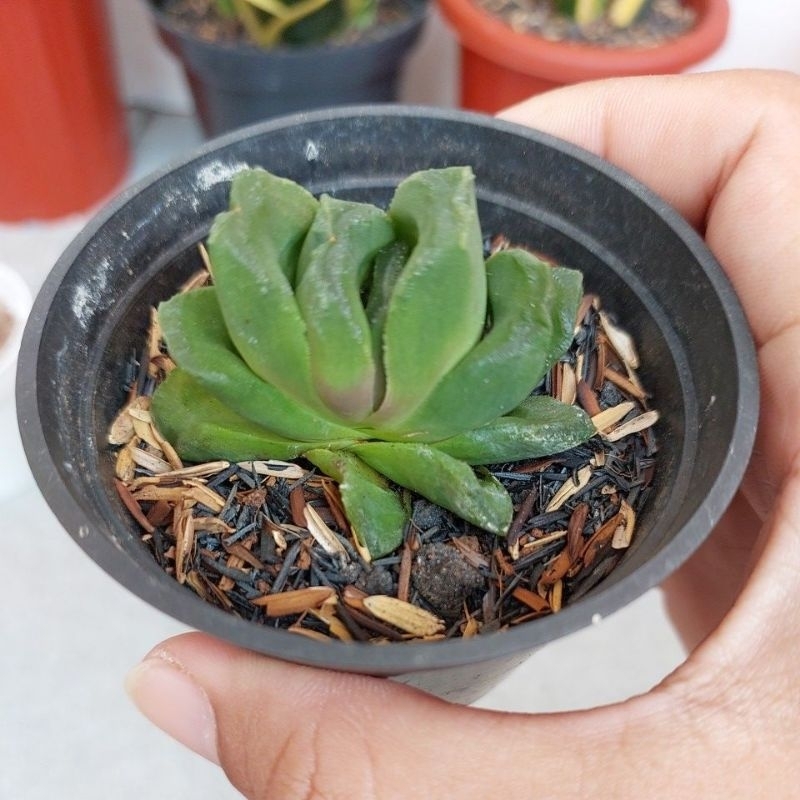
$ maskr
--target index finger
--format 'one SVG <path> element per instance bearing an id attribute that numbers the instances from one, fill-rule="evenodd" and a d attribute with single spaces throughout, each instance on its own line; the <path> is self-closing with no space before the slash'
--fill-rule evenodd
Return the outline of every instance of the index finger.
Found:
<path id="1" fill-rule="evenodd" d="M 772 339 L 799 320 L 796 298 L 800 297 L 800 160 L 797 155 L 800 138 L 800 80 L 791 74 L 752 71 L 695 75 L 623 79 L 581 84 L 541 95 L 502 112 L 501 117 L 531 126 L 581 145 L 629 172 L 672 204 L 705 236 L 708 244 L 725 268 L 742 300 L 758 345 Z"/>

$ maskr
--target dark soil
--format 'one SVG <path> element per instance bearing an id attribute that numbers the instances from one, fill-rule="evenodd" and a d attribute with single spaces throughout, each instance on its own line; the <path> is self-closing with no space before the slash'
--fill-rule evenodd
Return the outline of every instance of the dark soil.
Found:
<path id="1" fill-rule="evenodd" d="M 654 0 L 637 21 L 628 28 L 619 30 L 603 18 L 588 26 L 580 27 L 573 21 L 555 12 L 551 0 L 474 0 L 488 12 L 501 18 L 515 31 L 536 34 L 553 41 L 570 41 L 595 44 L 612 48 L 633 47 L 653 47 L 682 34 L 695 24 L 696 12 L 679 0 Z"/>

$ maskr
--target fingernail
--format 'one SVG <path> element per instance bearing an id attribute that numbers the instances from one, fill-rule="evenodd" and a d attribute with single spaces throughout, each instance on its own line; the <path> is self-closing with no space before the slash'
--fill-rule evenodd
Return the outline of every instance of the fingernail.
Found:
<path id="1" fill-rule="evenodd" d="M 187 671 L 166 653 L 151 654 L 129 673 L 125 681 L 125 689 L 141 713 L 156 726 L 187 747 L 210 761 L 219 764 L 216 742 L 216 724 L 213 710 L 206 693 Z"/>

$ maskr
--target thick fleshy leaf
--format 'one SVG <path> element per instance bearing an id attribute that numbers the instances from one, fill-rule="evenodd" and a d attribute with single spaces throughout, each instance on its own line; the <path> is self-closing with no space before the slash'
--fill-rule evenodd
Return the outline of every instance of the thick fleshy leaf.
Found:
<path id="1" fill-rule="evenodd" d="M 549 455 L 569 449 L 591 438 L 597 432 L 591 420 L 580 408 L 560 402 L 548 396 L 533 396 L 507 415 L 494 420 L 479 428 L 436 443 L 435 448 L 453 457 L 474 465 L 510 462 Z"/>
<path id="2" fill-rule="evenodd" d="M 430 393 L 444 374 L 460 361 L 478 340 L 484 328 L 486 308 L 486 276 L 472 170 L 465 166 L 415 173 L 399 185 L 388 210 L 400 238 L 411 247 L 410 255 L 396 281 L 386 315 L 383 336 L 383 357 L 386 380 L 386 392 L 381 406 L 368 424 L 391 428 L 392 420 L 407 417 Z"/>
<path id="3" fill-rule="evenodd" d="M 377 366 L 375 392 L 376 404 L 380 403 L 385 392 L 385 378 L 382 366 L 383 360 L 383 335 L 390 299 L 396 282 L 408 257 L 409 245 L 402 241 L 396 241 L 376 255 L 366 306 L 366 312 L 371 334 L 374 360 Z"/>
<path id="4" fill-rule="evenodd" d="M 358 438 L 359 433 L 314 413 L 253 373 L 237 353 L 229 337 L 219 305 L 215 287 L 207 287 L 175 296 L 159 306 L 159 319 L 170 354 L 177 364 L 205 389 L 236 413 L 285 437 L 309 441 L 324 441 L 334 439 Z"/>
<path id="5" fill-rule="evenodd" d="M 389 486 L 383 477 L 352 453 L 341 450 L 314 449 L 305 453 L 305 457 L 338 483 L 343 505 L 353 532 L 361 546 L 366 548 L 372 558 L 378 558 L 393 551 L 402 544 L 404 530 L 408 516 L 396 492 Z"/>
<path id="6" fill-rule="evenodd" d="M 374 410 L 375 399 L 376 371 L 370 325 L 360 296 L 376 253 L 394 240 L 394 229 L 386 214 L 373 205 L 340 200 L 324 195 L 300 253 L 296 278 L 295 296 L 307 329 L 312 379 L 317 393 L 324 403 L 342 419 L 359 422 Z"/>
<path id="7" fill-rule="evenodd" d="M 460 517 L 482 529 L 501 535 L 505 534 L 511 522 L 513 511 L 511 498 L 499 482 L 488 473 L 479 475 L 468 465 L 428 445 L 402 443 L 368 442 L 354 445 L 348 449 L 357 455 L 370 466 L 396 483 L 414 491 L 436 504 L 448 509 Z"/>
<path id="8" fill-rule="evenodd" d="M 320 405 L 311 380 L 306 329 L 295 299 L 292 286 L 297 259 L 304 238 L 319 205 L 310 193 L 295 183 L 277 177 L 261 169 L 250 169 L 236 175 L 231 186 L 230 210 L 217 216 L 208 238 L 208 249 L 220 304 L 230 337 L 245 362 L 261 378 L 309 406 L 318 409 Z"/>
<path id="9" fill-rule="evenodd" d="M 227 408 L 180 369 L 176 368 L 158 387 L 153 397 L 151 409 L 156 427 L 185 460 L 199 462 L 221 459 L 233 460 L 293 459 L 319 444 L 286 439 L 244 418 Z"/>
<path id="10" fill-rule="evenodd" d="M 516 407 L 541 380 L 547 371 L 566 351 L 573 338 L 575 317 L 582 293 L 582 276 L 579 272 L 546 264 L 526 251 L 513 249 L 496 253 L 486 263 L 491 323 L 491 327 L 478 344 L 442 380 L 421 406 L 405 420 L 395 422 L 390 430 L 379 430 L 383 438 L 432 442 L 480 427 Z"/>

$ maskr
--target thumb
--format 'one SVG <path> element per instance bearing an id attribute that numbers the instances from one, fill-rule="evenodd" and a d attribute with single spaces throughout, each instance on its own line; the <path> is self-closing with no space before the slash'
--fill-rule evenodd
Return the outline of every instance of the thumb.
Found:
<path id="1" fill-rule="evenodd" d="M 515 718 L 455 706 L 389 680 L 309 668 L 274 660 L 237 648 L 198 632 L 176 636 L 156 647 L 129 675 L 125 686 L 137 706 L 154 724 L 199 754 L 221 765 L 234 785 L 250 799 L 289 800 L 304 798 L 343 798 L 359 800 L 370 798 L 484 797 L 491 786 L 497 788 L 497 770 L 510 774 L 511 760 L 501 769 L 493 744 L 510 738 Z M 492 765 L 484 779 L 472 770 L 480 757 Z M 450 774 L 450 764 L 464 764 L 459 774 Z"/>
<path id="2" fill-rule="evenodd" d="M 551 800 L 573 800 L 593 796 L 614 799 L 641 797 L 673 798 L 691 793 L 706 797 L 745 797 L 726 779 L 752 754 L 750 737 L 717 734 L 719 714 L 708 714 L 709 705 L 684 690 L 660 689 L 622 705 L 584 712 L 531 716 L 491 712 L 452 705 L 388 680 L 326 671 L 271 660 L 194 633 L 173 638 L 156 648 L 129 676 L 128 689 L 139 709 L 158 726 L 202 755 L 220 764 L 233 784 L 250 800 L 307 800 L 313 799 L 390 800 L 507 797 L 542 797 Z M 680 765 L 676 774 L 669 776 L 670 764 Z"/>

